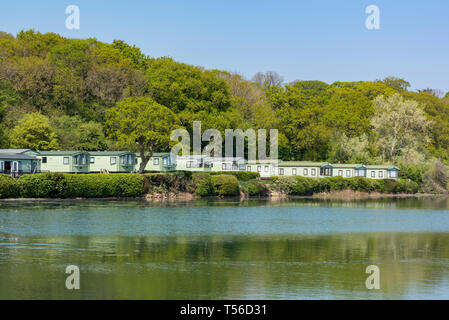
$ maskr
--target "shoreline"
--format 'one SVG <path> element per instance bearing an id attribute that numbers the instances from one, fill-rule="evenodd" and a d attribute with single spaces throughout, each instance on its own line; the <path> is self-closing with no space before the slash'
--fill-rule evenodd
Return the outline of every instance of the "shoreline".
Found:
<path id="1" fill-rule="evenodd" d="M 376 192 L 370 192 L 372 193 L 347 190 L 342 191 L 335 191 L 327 193 L 319 193 L 307 196 L 302 196 L 288 195 L 278 192 L 272 193 L 264 197 L 252 197 L 247 195 L 235 196 L 212 196 L 204 197 L 196 196 L 190 193 L 178 193 L 162 194 L 158 193 L 154 194 L 147 194 L 140 197 L 107 197 L 89 198 L 85 197 L 67 198 L 12 198 L 0 199 L 0 202 L 33 201 L 76 201 L 95 200 L 118 201 L 141 201 L 150 202 L 173 201 L 191 201 L 201 199 L 235 199 L 239 198 L 241 200 L 262 199 L 272 200 L 305 199 L 328 200 L 334 200 L 339 201 L 344 200 L 348 201 L 353 200 L 382 199 L 395 199 L 418 198 L 449 197 L 449 194 L 439 194 L 423 193 L 409 194 L 405 193 L 391 194 L 384 194 Z"/>

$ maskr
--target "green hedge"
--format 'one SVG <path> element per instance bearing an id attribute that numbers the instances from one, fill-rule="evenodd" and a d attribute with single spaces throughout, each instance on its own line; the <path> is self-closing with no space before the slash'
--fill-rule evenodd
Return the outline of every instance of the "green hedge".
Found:
<path id="1" fill-rule="evenodd" d="M 0 175 L 0 198 L 16 198 L 20 196 L 20 193 L 18 184 L 16 180 L 9 175 L 1 174 Z"/>
<path id="2" fill-rule="evenodd" d="M 377 180 L 360 177 L 347 178 L 339 177 L 317 178 L 293 177 L 272 177 L 270 180 L 273 187 L 278 190 L 290 195 L 311 195 L 315 193 L 336 191 L 349 190 L 364 192 L 397 193 L 417 193 L 419 188 L 417 183 L 409 179 L 390 180 L 386 179 L 381 180 Z"/>
<path id="3" fill-rule="evenodd" d="M 260 174 L 257 172 L 237 171 L 223 171 L 221 172 L 210 172 L 211 175 L 232 175 L 236 177 L 239 181 L 248 181 L 260 178 Z"/>
<path id="4" fill-rule="evenodd" d="M 65 198 L 84 197 L 88 198 L 111 197 L 134 197 L 141 196 L 143 192 L 144 180 L 141 175 L 133 174 L 76 174 L 48 173 L 40 173 L 42 174 L 25 175 L 19 178 L 17 182 L 21 197 L 28 198 Z"/>
<path id="5" fill-rule="evenodd" d="M 212 184 L 214 188 L 216 194 L 220 196 L 236 196 L 240 194 L 240 188 L 238 180 L 235 175 L 228 175 L 222 174 L 224 175 L 212 175 Z"/>

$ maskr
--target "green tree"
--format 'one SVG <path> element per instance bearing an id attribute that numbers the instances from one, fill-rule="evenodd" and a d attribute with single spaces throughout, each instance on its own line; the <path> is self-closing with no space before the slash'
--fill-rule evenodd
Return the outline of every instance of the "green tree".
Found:
<path id="1" fill-rule="evenodd" d="M 49 118 L 39 113 L 32 113 L 24 116 L 12 130 L 11 129 L 10 136 L 11 146 L 14 148 L 29 148 L 35 150 L 47 150 L 58 149 L 59 147 L 56 134 L 51 127 Z"/>
<path id="2" fill-rule="evenodd" d="M 139 168 L 139 172 L 142 173 L 156 148 L 165 148 L 171 144 L 170 139 L 171 131 L 178 127 L 180 123 L 179 119 L 171 110 L 164 106 L 159 104 L 150 98 L 143 97 L 127 98 L 114 107 L 107 110 L 106 115 L 106 125 L 110 137 L 116 140 L 119 146 L 137 145 L 142 161 Z"/>
<path id="3" fill-rule="evenodd" d="M 392 88 L 398 91 L 398 92 L 405 91 L 410 87 L 410 83 L 407 81 L 401 78 L 390 76 L 392 77 L 387 77 L 382 80 L 379 80 L 377 81 L 383 83 Z"/>
<path id="4" fill-rule="evenodd" d="M 54 128 L 57 134 L 60 147 L 64 150 L 80 150 L 97 151 L 106 150 L 108 147 L 108 142 L 104 134 L 102 125 L 103 124 L 91 121 L 85 123 L 82 118 L 78 116 L 61 115 L 63 116 L 53 117 L 51 121 Z"/>

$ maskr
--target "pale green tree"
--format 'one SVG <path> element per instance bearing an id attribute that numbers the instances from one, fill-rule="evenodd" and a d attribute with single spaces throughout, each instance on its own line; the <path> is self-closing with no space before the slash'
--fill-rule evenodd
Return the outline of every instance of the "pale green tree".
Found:
<path id="1" fill-rule="evenodd" d="M 412 149 L 418 152 L 423 152 L 425 145 L 429 142 L 428 131 L 430 126 L 430 122 L 417 102 L 412 100 L 406 100 L 397 93 L 387 98 L 380 96 L 374 100 L 375 111 L 375 115 L 372 120 L 372 125 L 377 134 L 377 145 L 383 159 L 393 161 L 404 152 L 410 153 Z"/>

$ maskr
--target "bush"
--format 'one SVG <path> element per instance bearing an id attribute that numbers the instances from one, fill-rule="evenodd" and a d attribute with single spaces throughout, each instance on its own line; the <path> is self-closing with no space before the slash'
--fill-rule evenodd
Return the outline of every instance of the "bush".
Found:
<path id="1" fill-rule="evenodd" d="M 141 196 L 143 192 L 144 180 L 143 176 L 136 174 L 99 174 L 77 175 L 66 174 L 67 186 L 67 197 L 85 197 L 89 198 L 108 197 L 136 197 Z"/>
<path id="2" fill-rule="evenodd" d="M 272 179 L 274 188 L 278 190 L 287 194 L 292 194 L 297 182 L 296 178 L 291 176 L 282 176 L 280 177 L 276 177 L 276 179 Z"/>
<path id="3" fill-rule="evenodd" d="M 370 179 L 362 177 L 355 177 L 351 178 L 347 178 L 348 184 L 348 188 L 354 191 L 367 192 L 371 192 L 376 191 L 376 184 L 375 180 Z"/>
<path id="4" fill-rule="evenodd" d="M 419 189 L 419 187 L 417 183 L 416 182 L 409 179 L 399 179 L 397 182 L 397 184 L 395 190 L 396 193 L 411 193 L 409 194 L 417 193 Z"/>
<path id="5" fill-rule="evenodd" d="M 18 184 L 16 180 L 9 175 L 4 174 L 0 174 L 0 198 L 15 198 L 20 196 L 20 193 Z"/>
<path id="6" fill-rule="evenodd" d="M 20 196 L 28 198 L 60 198 L 83 197 L 89 198 L 104 197 L 136 197 L 142 195 L 143 187 L 143 176 L 135 174 L 73 174 L 51 173 L 42 173 L 44 174 L 24 175 L 17 182 L 20 189 Z"/>
<path id="7" fill-rule="evenodd" d="M 260 174 L 257 172 L 237 171 L 231 171 L 213 172 L 213 171 L 209 173 L 212 175 L 232 175 L 236 177 L 239 181 L 248 181 L 260 178 Z"/>
<path id="8" fill-rule="evenodd" d="M 19 178 L 17 182 L 19 186 L 20 192 L 21 197 L 30 198 L 65 198 L 67 195 L 67 183 L 64 174 L 60 173 L 39 173 L 41 174 L 24 175 Z"/>
<path id="9" fill-rule="evenodd" d="M 342 177 L 338 176 L 336 177 L 328 177 L 320 179 L 319 188 L 322 192 L 337 191 L 341 191 L 349 188 L 349 185 L 348 180 Z"/>
<path id="10" fill-rule="evenodd" d="M 242 186 L 243 190 L 247 195 L 252 196 L 266 196 L 268 195 L 270 190 L 266 184 L 260 181 L 258 181 L 252 180 L 254 181 L 244 182 L 243 181 Z"/>
<path id="11" fill-rule="evenodd" d="M 206 173 L 194 173 L 192 177 L 192 182 L 188 191 L 189 192 L 194 194 L 198 196 L 210 196 L 215 194 L 214 185 L 213 187 L 211 175 Z"/>
<path id="12" fill-rule="evenodd" d="M 399 178 L 401 179 L 405 179 L 405 180 L 409 179 L 415 182 L 419 185 L 421 186 L 423 184 L 426 168 L 423 166 L 417 166 L 401 164 L 402 165 L 399 165 L 400 170 L 399 173 Z"/>
<path id="13" fill-rule="evenodd" d="M 235 175 L 221 174 L 223 175 L 212 175 L 212 183 L 216 194 L 220 196 L 236 196 L 240 194 L 240 189 L 238 180 Z"/>
<path id="14" fill-rule="evenodd" d="M 174 192 L 187 192 L 192 180 L 192 172 L 182 171 L 178 172 L 168 173 L 156 173 L 144 174 L 144 193 L 157 192 L 165 193 Z"/>

